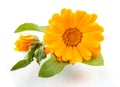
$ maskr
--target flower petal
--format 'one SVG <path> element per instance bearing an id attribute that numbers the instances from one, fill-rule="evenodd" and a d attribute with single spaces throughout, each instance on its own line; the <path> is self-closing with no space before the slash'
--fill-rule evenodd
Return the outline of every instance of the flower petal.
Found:
<path id="1" fill-rule="evenodd" d="M 71 28 L 71 26 L 73 22 L 73 14 L 71 10 L 69 9 L 62 9 L 61 13 L 61 17 L 62 23 L 65 29 L 67 29 Z"/>
<path id="2" fill-rule="evenodd" d="M 91 52 L 93 57 L 96 58 L 99 56 L 100 51 L 101 47 L 100 46 L 95 48 L 96 47 L 87 46 L 86 44 L 82 43 L 82 44 L 88 48 Z"/>
<path id="3" fill-rule="evenodd" d="M 67 49 L 66 52 L 67 50 L 66 55 L 67 60 L 72 60 L 73 58 L 73 50 L 71 46 L 67 46 Z"/>
<path id="4" fill-rule="evenodd" d="M 52 42 L 51 47 L 55 50 L 64 45 L 64 43 L 62 39 L 63 38 L 58 38 L 58 40 L 56 40 L 53 44 Z"/>
<path id="5" fill-rule="evenodd" d="M 44 40 L 46 44 L 51 44 L 57 40 L 59 40 L 57 39 L 61 37 L 62 36 L 54 32 L 51 28 L 47 28 L 45 32 L 47 33 L 44 35 Z"/>
<path id="6" fill-rule="evenodd" d="M 61 16 L 59 14 L 55 14 L 51 17 L 53 18 L 49 20 L 49 23 L 50 25 L 54 23 L 54 22 L 59 23 L 61 23 Z"/>
<path id="7" fill-rule="evenodd" d="M 73 57 L 76 63 L 77 62 L 82 62 L 82 58 L 81 55 L 78 50 L 77 47 L 73 47 Z"/>
<path id="8" fill-rule="evenodd" d="M 47 44 L 51 44 L 55 42 L 57 39 L 58 41 L 59 36 L 51 35 L 53 36 L 46 34 L 44 36 L 44 42 Z"/>
<path id="9" fill-rule="evenodd" d="M 68 61 L 66 57 L 67 51 L 67 46 L 66 49 L 63 51 L 62 60 L 66 62 Z"/>
<path id="10" fill-rule="evenodd" d="M 55 23 L 51 25 L 51 26 L 54 31 L 55 32 L 61 35 L 63 34 L 65 30 L 63 26 L 62 25 L 58 23 Z"/>
<path id="11" fill-rule="evenodd" d="M 92 31 L 94 32 L 85 33 L 84 32 L 83 37 L 88 39 L 101 41 L 104 39 L 101 33 L 102 32 L 96 31 Z"/>
<path id="12" fill-rule="evenodd" d="M 83 59 L 88 60 L 90 60 L 92 55 L 90 51 L 84 46 L 81 44 L 80 43 L 77 47 L 79 51 L 83 58 Z"/>
<path id="13" fill-rule="evenodd" d="M 103 27 L 100 26 L 96 23 L 92 24 L 86 26 L 82 29 L 81 30 L 82 33 L 86 33 L 96 31 L 98 31 L 102 33 L 103 31 Z"/>
<path id="14" fill-rule="evenodd" d="M 60 47 L 55 51 L 55 54 L 57 57 L 61 57 L 62 56 L 65 49 L 66 49 L 66 45 L 65 44 Z"/>
<path id="15" fill-rule="evenodd" d="M 87 37 L 83 37 L 81 43 L 83 43 L 87 45 L 87 46 L 94 47 L 95 48 L 100 46 L 100 42 L 98 40 L 86 38 Z"/>
<path id="16" fill-rule="evenodd" d="M 76 11 L 74 15 L 73 14 L 74 18 L 73 16 L 73 21 L 72 28 L 76 28 L 79 24 L 81 20 L 86 13 L 87 12 L 81 11 Z"/>
<path id="17" fill-rule="evenodd" d="M 98 16 L 94 14 L 88 15 L 90 14 L 86 14 L 82 19 L 79 24 L 78 27 L 78 28 L 82 30 L 82 28 L 83 28 L 90 24 L 94 23 L 97 17 Z"/>

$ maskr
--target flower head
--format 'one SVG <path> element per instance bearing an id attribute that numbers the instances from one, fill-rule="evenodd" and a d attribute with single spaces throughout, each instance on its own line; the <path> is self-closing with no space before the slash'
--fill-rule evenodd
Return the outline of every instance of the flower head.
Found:
<path id="1" fill-rule="evenodd" d="M 100 50 L 100 41 L 104 40 L 102 35 L 103 29 L 99 24 L 95 22 L 97 17 L 97 15 L 95 14 L 89 14 L 83 11 L 79 11 L 73 12 L 69 9 L 62 9 L 61 14 L 57 14 L 57 13 L 53 15 L 51 19 L 49 21 L 50 26 L 46 29 L 44 37 L 44 40 L 47 45 L 47 49 L 48 47 L 50 52 L 52 49 L 52 53 L 54 53 L 57 57 L 59 61 L 64 62 L 62 61 L 67 62 L 73 63 L 78 62 L 82 62 L 82 60 L 87 60 L 87 61 L 91 59 L 91 57 L 97 58 L 99 54 Z"/>
<path id="2" fill-rule="evenodd" d="M 20 35 L 19 39 L 15 42 L 16 47 L 15 48 L 16 51 L 20 51 L 23 52 L 28 51 L 30 46 L 35 42 L 36 36 L 32 35 L 28 35 L 26 36 Z"/>

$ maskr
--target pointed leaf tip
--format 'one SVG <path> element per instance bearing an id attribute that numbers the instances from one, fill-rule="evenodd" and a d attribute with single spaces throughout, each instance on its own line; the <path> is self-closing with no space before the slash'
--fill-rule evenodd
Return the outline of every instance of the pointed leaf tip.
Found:
<path id="1" fill-rule="evenodd" d="M 69 64 L 69 63 L 62 62 L 62 63 L 57 61 L 57 59 L 55 55 L 51 55 L 50 59 L 44 63 L 41 67 L 40 71 L 39 72 L 39 77 L 44 77 L 45 78 L 53 76 L 61 72 L 65 66 Z"/>
<path id="2" fill-rule="evenodd" d="M 30 30 L 42 32 L 44 32 L 44 31 L 47 26 L 38 26 L 37 24 L 31 23 L 23 23 L 25 24 L 21 24 L 15 31 L 15 33 L 17 33 Z"/>
<path id="3" fill-rule="evenodd" d="M 22 68 L 23 68 L 30 64 L 30 62 L 28 60 L 24 59 L 25 60 L 21 60 L 14 65 L 11 70 L 12 71 Z"/>

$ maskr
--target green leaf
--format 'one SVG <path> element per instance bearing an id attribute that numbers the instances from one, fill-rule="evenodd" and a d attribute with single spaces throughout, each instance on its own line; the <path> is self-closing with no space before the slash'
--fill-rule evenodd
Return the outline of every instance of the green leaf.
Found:
<path id="1" fill-rule="evenodd" d="M 23 68 L 30 64 L 30 62 L 26 59 L 22 60 L 21 60 L 14 65 L 11 70 L 12 71 L 22 68 Z"/>
<path id="2" fill-rule="evenodd" d="M 104 65 L 104 62 L 102 54 L 100 53 L 98 57 L 99 58 L 93 58 L 89 61 L 85 61 L 84 59 L 83 63 L 90 65 L 96 66 L 100 66 Z"/>
<path id="3" fill-rule="evenodd" d="M 62 62 L 58 62 L 56 56 L 55 55 L 51 55 L 50 59 L 44 63 L 41 67 L 40 72 L 39 70 L 39 75 L 40 77 L 44 77 L 44 78 L 53 76 L 61 72 L 65 66 L 69 64 L 69 63 Z"/>
<path id="4" fill-rule="evenodd" d="M 38 64 L 40 64 L 40 61 L 46 57 L 45 51 L 41 48 L 37 49 L 36 50 L 34 53 L 34 57 L 35 57 Z"/>
<path id="5" fill-rule="evenodd" d="M 15 31 L 15 33 L 21 32 L 24 31 L 32 30 L 41 32 L 45 32 L 44 31 L 47 26 L 39 26 L 33 23 L 23 23 L 25 24 L 21 24 Z"/>

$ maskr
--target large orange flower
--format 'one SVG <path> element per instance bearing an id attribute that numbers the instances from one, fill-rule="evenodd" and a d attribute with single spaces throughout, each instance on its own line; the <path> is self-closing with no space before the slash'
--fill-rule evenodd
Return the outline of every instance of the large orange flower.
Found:
<path id="1" fill-rule="evenodd" d="M 49 21 L 50 26 L 46 29 L 44 37 L 44 40 L 47 45 L 47 49 L 48 49 L 58 57 L 58 60 L 62 62 L 63 61 L 73 63 L 78 62 L 82 62 L 82 60 L 86 60 L 87 61 L 91 59 L 91 57 L 97 58 L 99 56 L 100 48 L 100 41 L 104 40 L 103 39 L 103 36 L 101 35 L 104 29 L 95 22 L 97 17 L 97 15 L 95 14 L 89 14 L 83 11 L 79 11 L 79 10 L 74 13 L 69 9 L 62 9 L 61 14 L 57 14 L 57 13 L 53 15 L 51 19 Z"/>
<path id="2" fill-rule="evenodd" d="M 28 51 L 29 50 L 29 46 L 33 44 L 35 41 L 36 36 L 32 35 L 28 35 L 26 36 L 20 35 L 19 39 L 15 42 L 16 47 L 15 48 L 16 51 L 22 51 L 20 52 Z"/>

